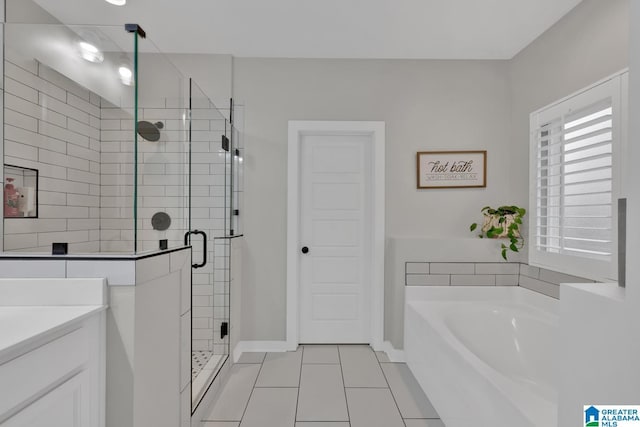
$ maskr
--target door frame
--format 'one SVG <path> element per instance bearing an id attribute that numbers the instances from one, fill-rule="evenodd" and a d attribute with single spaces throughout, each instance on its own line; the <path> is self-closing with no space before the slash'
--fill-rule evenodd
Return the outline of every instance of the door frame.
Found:
<path id="1" fill-rule="evenodd" d="M 372 241 L 372 249 L 370 263 L 372 267 L 370 299 L 370 344 L 376 352 L 382 350 L 384 327 L 384 265 L 385 233 L 385 122 L 381 121 L 288 121 L 288 165 L 287 188 L 287 268 L 286 291 L 286 346 L 288 351 L 294 351 L 299 343 L 299 294 L 300 260 L 299 250 L 300 242 L 300 162 L 302 137 L 312 135 L 361 135 L 370 137 L 372 186 L 371 191 L 373 208 L 371 221 Z"/>

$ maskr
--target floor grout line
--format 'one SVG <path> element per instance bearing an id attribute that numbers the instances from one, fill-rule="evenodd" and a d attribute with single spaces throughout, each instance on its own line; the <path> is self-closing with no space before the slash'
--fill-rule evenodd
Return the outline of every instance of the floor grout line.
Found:
<path id="1" fill-rule="evenodd" d="M 344 376 L 344 372 L 343 368 L 341 355 L 340 350 L 340 346 L 337 346 L 338 358 L 343 385 L 343 390 L 344 394 L 345 404 L 347 411 L 347 415 L 349 426 L 351 426 L 351 420 L 348 402 L 345 383 Z"/>
<path id="2" fill-rule="evenodd" d="M 421 418 L 409 417 L 403 417 L 403 419 L 408 420 L 440 420 L 440 418 L 432 418 L 426 417 Z"/>
<path id="3" fill-rule="evenodd" d="M 304 354 L 305 348 L 303 344 L 300 359 L 300 368 L 299 372 L 298 389 L 296 400 L 296 405 L 293 423 L 295 427 L 295 425 L 297 421 L 298 407 L 300 398 L 301 380 L 303 364 Z"/>
<path id="4" fill-rule="evenodd" d="M 254 382 L 251 392 L 247 401 L 240 420 L 237 426 L 241 426 L 242 423 L 248 407 L 250 401 L 256 388 L 256 385 L 261 372 L 263 368 L 264 362 L 266 359 L 266 352 L 265 354 L 265 358 L 264 356 L 263 361 L 260 365 L 260 367 L 255 379 Z"/>
<path id="5" fill-rule="evenodd" d="M 314 363 L 303 363 L 303 365 L 324 365 L 333 366 L 340 365 L 340 363 L 323 363 L 318 362 Z"/>
<path id="6" fill-rule="evenodd" d="M 255 386 L 254 388 L 258 388 L 265 389 L 263 388 L 274 389 L 295 389 L 300 388 L 297 386 Z"/>
<path id="7" fill-rule="evenodd" d="M 362 386 L 354 387 L 346 387 L 345 385 L 345 388 L 350 389 L 389 389 L 389 387 L 366 387 Z"/>
<path id="8" fill-rule="evenodd" d="M 396 396 L 395 396 L 388 380 L 387 376 L 382 368 L 381 363 L 377 358 L 377 356 L 376 355 L 376 359 L 378 362 L 379 368 L 382 372 L 383 378 L 384 378 L 387 385 L 390 393 L 398 411 L 398 413 L 402 421 L 402 424 L 406 427 L 406 424 L 403 417 L 402 418 L 402 413 L 397 402 Z"/>

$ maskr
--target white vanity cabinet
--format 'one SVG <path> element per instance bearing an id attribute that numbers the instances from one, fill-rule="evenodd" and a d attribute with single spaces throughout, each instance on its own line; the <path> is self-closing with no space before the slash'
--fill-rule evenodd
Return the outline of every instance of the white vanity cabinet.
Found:
<path id="1" fill-rule="evenodd" d="M 14 293 L 37 288 L 33 282 L 26 281 L 14 280 L 11 285 L 0 282 L 0 427 L 104 427 L 105 399 L 105 293 L 103 280 L 90 279 L 96 288 L 93 297 L 80 306 L 82 293 L 87 294 L 87 289 L 81 289 L 83 280 L 73 279 L 77 282 L 63 284 L 61 293 L 48 302 L 61 303 L 60 298 L 67 292 L 75 292 L 77 286 L 80 294 L 69 295 L 71 305 L 44 305 L 43 294 L 36 296 L 34 300 L 16 301 Z M 48 287 L 45 293 L 54 291 Z M 35 305 L 23 305 L 27 301 Z"/>
<path id="2" fill-rule="evenodd" d="M 0 427 L 6 427 L 9 419 L 17 425 L 38 426 L 37 421 L 25 421 L 36 402 L 41 401 L 32 410 L 51 414 L 46 426 L 83 427 L 189 427 L 191 423 L 191 247 L 184 247 L 171 250 L 128 255 L 106 256 L 98 253 L 94 256 L 34 257 L 13 254 L 0 257 L 0 276 L 37 274 L 45 274 L 58 278 L 42 279 L 18 279 L 0 278 Z M 100 313 L 99 333 L 93 332 L 91 322 L 82 325 L 85 338 L 73 341 L 82 345 L 74 350 L 63 350 L 10 371 L 29 375 L 33 369 L 41 369 L 34 377 L 42 377 L 53 369 L 62 369 L 47 383 L 41 382 L 35 397 L 2 407 L 5 396 L 11 396 L 16 392 L 13 384 L 24 380 L 14 377 L 2 377 L 1 366 L 11 360 L 2 356 L 3 342 L 12 332 L 11 324 L 22 324 L 4 319 L 2 311 L 14 306 L 29 306 L 64 307 L 93 305 L 105 310 L 108 294 L 108 310 Z M 65 421 L 55 424 L 51 411 L 59 411 Z M 30 322 L 23 324 L 34 326 L 41 315 L 29 315 Z M 77 325 L 56 336 L 60 338 L 78 329 Z M 86 285 L 90 280 L 97 280 L 102 287 L 96 288 Z M 33 346 L 19 353 L 25 355 L 41 346 Z M 95 360 L 99 361 L 101 375 L 96 374 Z M 56 390 L 54 394 L 40 400 L 43 394 Z M 93 397 L 87 401 L 84 393 L 88 390 Z M 102 396 L 96 398 L 96 383 Z M 25 292 L 30 298 L 17 298 Z M 85 279 L 93 276 L 107 279 Z M 99 337 L 99 345 L 92 340 Z M 101 348 L 96 356 L 96 346 Z"/>

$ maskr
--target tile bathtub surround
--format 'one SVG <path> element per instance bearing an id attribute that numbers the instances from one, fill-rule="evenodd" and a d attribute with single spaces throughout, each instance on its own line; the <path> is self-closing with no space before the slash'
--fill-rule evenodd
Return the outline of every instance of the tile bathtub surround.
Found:
<path id="1" fill-rule="evenodd" d="M 518 286 L 519 263 L 486 263 L 452 262 L 448 263 L 440 262 L 412 262 L 405 262 L 405 285 L 410 286 L 487 285 Z"/>
<path id="2" fill-rule="evenodd" d="M 378 360 L 387 360 L 384 354 L 376 354 L 367 346 L 319 345 L 306 345 L 291 353 L 266 353 L 245 353 L 240 357 L 245 363 L 233 365 L 227 384 L 223 387 L 217 400 L 202 420 L 202 427 L 404 427 L 445 427 L 436 412 L 406 365 L 402 363 L 386 363 Z M 350 387 L 348 378 L 356 381 Z M 263 370 L 269 371 L 268 376 L 263 376 Z M 368 377 L 375 378 L 370 384 Z"/>
<path id="3" fill-rule="evenodd" d="M 463 262 L 437 263 L 410 261 L 405 263 L 405 286 L 454 286 L 458 285 L 497 286 L 520 286 L 559 299 L 559 283 L 592 283 L 592 280 L 518 263 L 475 263 Z"/>
<path id="4" fill-rule="evenodd" d="M 522 264 L 520 267 L 519 286 L 559 299 L 559 283 L 594 283 L 594 281 L 549 270 Z"/>

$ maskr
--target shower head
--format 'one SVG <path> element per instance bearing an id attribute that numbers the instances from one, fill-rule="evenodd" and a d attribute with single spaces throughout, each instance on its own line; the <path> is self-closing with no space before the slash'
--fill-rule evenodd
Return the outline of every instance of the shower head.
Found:
<path id="1" fill-rule="evenodd" d="M 137 124 L 137 131 L 139 135 L 148 141 L 155 142 L 160 139 L 160 131 L 165 125 L 161 122 L 152 123 L 148 121 L 139 121 Z"/>

